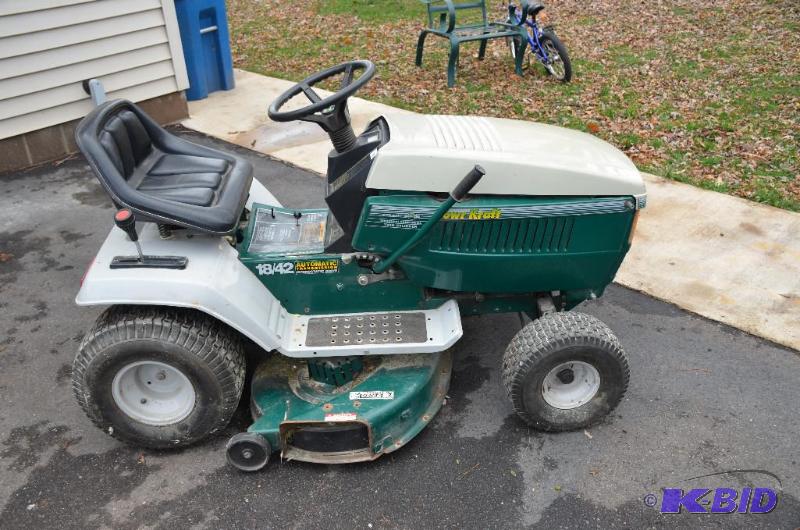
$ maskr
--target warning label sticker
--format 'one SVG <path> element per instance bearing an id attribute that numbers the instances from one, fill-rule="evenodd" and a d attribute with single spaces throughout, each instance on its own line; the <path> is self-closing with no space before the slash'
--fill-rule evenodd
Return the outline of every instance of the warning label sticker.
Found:
<path id="1" fill-rule="evenodd" d="M 357 413 L 344 412 L 342 413 L 331 413 L 325 414 L 325 421 L 330 422 L 355 421 L 357 418 Z"/>
<path id="2" fill-rule="evenodd" d="M 290 210 L 274 207 L 258 207 L 253 223 L 253 234 L 247 250 L 252 254 L 297 253 L 311 253 L 322 252 L 324 245 L 324 238 L 328 215 L 328 210 Z"/>
<path id="3" fill-rule="evenodd" d="M 355 391 L 349 393 L 349 400 L 394 400 L 394 391 Z"/>
<path id="4" fill-rule="evenodd" d="M 295 262 L 294 271 L 297 274 L 337 273 L 339 269 L 339 259 L 330 259 L 328 260 L 313 260 L 297 261 Z"/>

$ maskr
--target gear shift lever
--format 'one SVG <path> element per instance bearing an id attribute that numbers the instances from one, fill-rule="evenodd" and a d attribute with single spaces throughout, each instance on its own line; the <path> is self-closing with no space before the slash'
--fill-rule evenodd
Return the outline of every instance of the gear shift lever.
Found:
<path id="1" fill-rule="evenodd" d="M 144 262 L 144 257 L 138 238 L 135 225 L 135 218 L 131 210 L 127 208 L 124 208 L 116 212 L 114 218 L 116 226 L 122 230 L 125 231 L 129 238 L 136 246 L 138 253 L 140 262 Z"/>
<path id="2" fill-rule="evenodd" d="M 138 234 L 136 230 L 136 221 L 133 212 L 128 208 L 122 208 L 115 213 L 114 218 L 116 226 L 125 232 L 130 240 L 135 244 L 139 256 L 115 256 L 110 265 L 110 269 L 149 268 L 178 269 L 185 269 L 188 262 L 188 258 L 183 256 L 176 256 L 144 255 L 139 240 Z"/>

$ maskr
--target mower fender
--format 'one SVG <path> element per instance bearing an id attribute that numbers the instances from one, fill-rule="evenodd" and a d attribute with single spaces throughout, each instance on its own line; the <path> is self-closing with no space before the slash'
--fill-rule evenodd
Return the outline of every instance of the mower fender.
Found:
<path id="1" fill-rule="evenodd" d="M 114 226 L 87 270 L 75 302 L 81 306 L 106 305 L 154 305 L 192 308 L 206 313 L 232 327 L 268 351 L 278 348 L 292 318 L 259 279 L 239 261 L 237 252 L 224 237 L 199 234 L 190 237 L 177 230 L 170 239 L 162 239 L 154 223 L 141 223 L 138 228 L 140 244 L 145 255 L 187 257 L 188 263 L 184 270 L 136 268 L 111 269 L 110 264 L 115 256 L 136 256 L 136 248 L 123 231 Z M 280 205 L 277 200 L 258 182 L 254 181 L 249 202 Z"/>

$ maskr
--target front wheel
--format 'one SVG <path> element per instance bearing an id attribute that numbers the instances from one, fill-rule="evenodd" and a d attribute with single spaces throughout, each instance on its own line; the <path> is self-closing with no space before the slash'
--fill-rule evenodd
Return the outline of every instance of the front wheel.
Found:
<path id="1" fill-rule="evenodd" d="M 227 425 L 238 405 L 245 380 L 245 359 L 241 340 L 232 330 L 205 314 L 188 309 L 136 306 L 114 306 L 104 312 L 83 339 L 73 365 L 73 389 L 79 404 L 95 425 L 112 436 L 134 445 L 157 449 L 186 446 Z"/>
<path id="2" fill-rule="evenodd" d="M 568 431 L 587 427 L 599 421 L 616 407 L 626 392 L 629 380 L 629 370 L 627 358 L 618 340 L 607 326 L 592 316 L 574 312 L 547 314 L 528 324 L 513 338 L 504 355 L 502 377 L 514 409 L 521 419 L 534 428 L 545 431 Z"/>
<path id="3" fill-rule="evenodd" d="M 556 35 L 550 31 L 543 31 L 540 40 L 540 44 L 547 54 L 547 60 L 543 61 L 546 71 L 555 79 L 565 83 L 570 81 L 572 77 L 572 72 L 571 63 L 566 48 Z"/>

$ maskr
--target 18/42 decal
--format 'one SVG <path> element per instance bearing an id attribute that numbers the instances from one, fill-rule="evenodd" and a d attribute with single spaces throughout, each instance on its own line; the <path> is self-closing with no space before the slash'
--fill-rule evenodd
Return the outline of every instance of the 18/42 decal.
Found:
<path id="1" fill-rule="evenodd" d="M 260 277 L 265 275 L 269 276 L 277 274 L 283 275 L 284 274 L 294 274 L 294 262 L 281 262 L 279 263 L 261 263 L 256 265 L 256 268 Z"/>
<path id="2" fill-rule="evenodd" d="M 338 259 L 323 258 L 325 259 L 314 259 L 291 262 L 260 263 L 255 266 L 259 276 L 267 276 L 291 274 L 318 274 L 337 273 L 339 270 L 339 263 Z"/>

